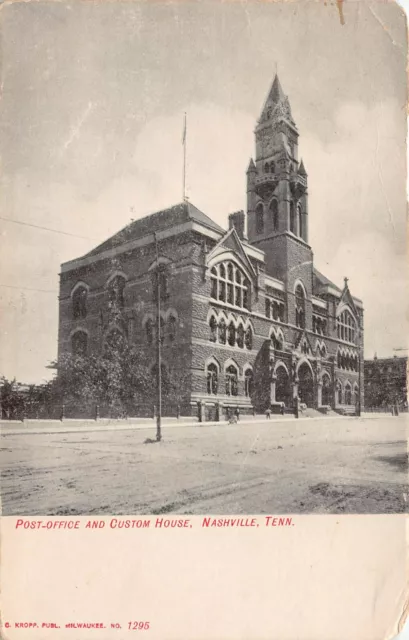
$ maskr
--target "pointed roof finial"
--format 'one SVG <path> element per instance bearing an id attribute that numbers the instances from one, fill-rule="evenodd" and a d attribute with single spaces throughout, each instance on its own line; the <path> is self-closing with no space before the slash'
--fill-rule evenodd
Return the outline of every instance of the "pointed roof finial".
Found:
<path id="1" fill-rule="evenodd" d="M 276 104 L 283 100 L 285 96 L 280 83 L 277 70 L 270 91 L 268 98 L 268 102 L 272 102 Z"/>
<path id="2" fill-rule="evenodd" d="M 348 288 L 348 283 L 349 279 L 348 277 L 344 277 L 344 287 L 347 288 Z"/>
<path id="3" fill-rule="evenodd" d="M 252 157 L 251 159 L 250 157 L 250 161 L 248 166 L 247 173 L 254 172 L 256 172 L 256 168 L 255 164 Z"/>
<path id="4" fill-rule="evenodd" d="M 302 158 L 301 160 L 298 173 L 301 175 L 306 176 L 307 176 L 307 172 L 306 172 L 304 164 Z"/>

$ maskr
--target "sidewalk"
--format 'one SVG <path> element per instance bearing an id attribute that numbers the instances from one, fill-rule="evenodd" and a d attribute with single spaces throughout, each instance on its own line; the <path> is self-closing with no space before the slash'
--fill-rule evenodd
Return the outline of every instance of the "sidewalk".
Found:
<path id="1" fill-rule="evenodd" d="M 58 421 L 26 420 L 25 422 L 5 421 L 0 422 L 1 436 L 16 435 L 59 433 L 57 434 L 82 432 L 80 433 L 93 432 L 140 430 L 148 430 L 156 434 L 156 419 L 145 419 L 131 418 L 127 420 L 110 420 L 104 419 L 97 422 L 89 420 L 70 420 Z M 272 415 L 269 421 L 264 415 L 248 416 L 243 416 L 239 422 L 231 424 L 225 420 L 218 422 L 198 422 L 197 418 L 188 417 L 174 418 L 163 418 L 161 426 L 163 430 L 188 427 L 204 428 L 217 426 L 222 427 L 239 427 L 243 425 L 262 424 L 267 425 L 275 423 L 307 421 L 322 421 L 327 416 L 305 417 L 301 416 L 297 419 L 292 414 L 280 415 Z M 361 418 L 354 416 L 331 416 L 331 419 L 355 420 L 364 419 L 377 419 L 391 416 L 387 414 L 381 414 L 363 413 Z"/>

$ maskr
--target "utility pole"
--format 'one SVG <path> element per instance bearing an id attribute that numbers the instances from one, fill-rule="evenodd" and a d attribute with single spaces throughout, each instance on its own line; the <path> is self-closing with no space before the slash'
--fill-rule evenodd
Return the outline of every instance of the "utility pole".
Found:
<path id="1" fill-rule="evenodd" d="M 156 232 L 154 234 L 155 244 L 156 260 L 157 264 L 156 269 L 156 284 L 157 306 L 157 404 L 156 427 L 156 441 L 161 442 L 161 429 L 162 407 L 162 379 L 161 362 L 162 358 L 161 349 L 161 293 L 160 272 L 158 246 Z"/>

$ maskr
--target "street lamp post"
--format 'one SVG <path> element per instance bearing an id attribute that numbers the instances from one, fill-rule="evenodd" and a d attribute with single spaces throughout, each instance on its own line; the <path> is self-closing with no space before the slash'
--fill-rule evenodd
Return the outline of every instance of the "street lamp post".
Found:
<path id="1" fill-rule="evenodd" d="M 159 443 L 162 437 L 161 430 L 162 406 L 162 379 L 161 362 L 162 358 L 161 349 L 161 289 L 158 248 L 156 232 L 154 233 L 157 268 L 156 269 L 156 284 L 157 306 L 157 402 L 156 425 L 156 439 Z"/>
<path id="2" fill-rule="evenodd" d="M 358 317 L 358 395 L 357 412 L 357 416 L 360 417 L 362 408 L 361 405 L 361 387 L 362 383 L 361 364 L 362 360 L 361 355 L 361 341 L 362 333 L 360 324 L 360 320 Z"/>

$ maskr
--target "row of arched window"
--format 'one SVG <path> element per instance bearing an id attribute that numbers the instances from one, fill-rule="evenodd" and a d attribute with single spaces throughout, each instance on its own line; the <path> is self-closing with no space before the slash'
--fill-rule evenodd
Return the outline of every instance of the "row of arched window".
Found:
<path id="1" fill-rule="evenodd" d="M 124 291 L 126 283 L 126 279 L 123 275 L 118 274 L 109 281 L 108 286 L 108 304 L 110 309 L 122 310 L 125 306 Z M 74 319 L 84 319 L 87 315 L 87 309 L 88 287 L 83 284 L 76 286 L 72 294 L 72 313 Z M 157 302 L 158 291 L 160 291 L 161 300 L 166 300 L 168 296 L 168 275 L 165 267 L 161 266 L 159 269 L 154 271 L 152 276 L 153 298 Z"/>
<path id="2" fill-rule="evenodd" d="M 270 203 L 266 213 L 264 207 L 265 206 L 261 202 L 257 205 L 255 213 L 256 229 L 256 233 L 260 235 L 264 233 L 265 229 L 265 213 L 269 221 L 269 225 L 273 231 L 278 231 L 279 227 L 278 202 L 276 198 L 273 198 Z"/>
<path id="3" fill-rule="evenodd" d="M 236 325 L 232 320 L 227 324 L 223 316 L 216 318 L 215 314 L 210 316 L 209 323 L 210 332 L 209 337 L 210 341 L 214 343 L 227 344 L 232 347 L 244 348 L 251 350 L 253 346 L 253 333 L 252 328 L 249 324 L 246 328 L 244 322 L 240 320 Z"/>
<path id="4" fill-rule="evenodd" d="M 296 205 L 292 200 L 290 203 L 290 231 L 295 235 L 303 237 L 303 229 L 302 212 L 302 208 L 300 202 Z"/>
<path id="5" fill-rule="evenodd" d="M 319 316 L 313 314 L 312 319 L 312 324 L 313 332 L 319 335 L 323 335 L 323 336 L 327 335 L 327 321 L 326 319 Z"/>
<path id="6" fill-rule="evenodd" d="M 250 283 L 240 268 L 231 262 L 222 262 L 211 269 L 211 298 L 218 301 L 234 306 L 242 308 L 249 309 L 250 301 Z"/>
<path id="7" fill-rule="evenodd" d="M 344 310 L 337 318 L 337 335 L 340 340 L 352 343 L 355 343 L 356 339 L 356 324 L 355 320 L 352 315 L 348 309 L 344 309 Z"/>
<path id="8" fill-rule="evenodd" d="M 337 355 L 337 368 L 341 369 L 353 371 L 358 371 L 359 366 L 358 359 L 358 355 L 353 353 L 347 352 L 349 351 L 338 350 Z"/>
<path id="9" fill-rule="evenodd" d="M 224 394 L 228 396 L 235 396 L 239 395 L 239 375 L 238 368 L 235 364 L 231 364 L 225 369 L 224 376 L 224 390 L 220 389 L 220 373 L 219 368 L 213 361 L 206 366 L 206 375 L 207 393 L 210 395 Z M 254 385 L 254 378 L 252 369 L 248 366 L 244 372 L 244 394 L 247 398 L 252 396 Z"/>
<path id="10" fill-rule="evenodd" d="M 265 298 L 265 314 L 267 318 L 271 318 L 278 321 L 283 322 L 285 321 L 284 316 L 285 318 L 285 307 L 284 303 L 269 298 Z"/>
<path id="11" fill-rule="evenodd" d="M 267 162 L 265 163 L 264 168 L 264 172 L 274 174 L 276 169 L 276 166 L 274 161 L 269 162 L 271 163 Z"/>
<path id="12" fill-rule="evenodd" d="M 336 382 L 336 400 L 337 404 L 356 405 L 358 401 L 359 395 L 359 388 L 356 382 L 353 387 L 348 380 L 343 387 L 342 383 L 338 379 Z"/>
<path id="13" fill-rule="evenodd" d="M 116 309 L 120 310 L 124 308 L 124 292 L 126 281 L 125 276 L 117 275 L 109 281 L 108 288 L 108 304 L 110 309 Z M 76 286 L 72 294 L 72 314 L 74 319 L 84 319 L 87 315 L 87 309 L 88 287 L 81 283 L 80 285 Z"/>
<path id="14" fill-rule="evenodd" d="M 88 335 L 86 331 L 82 330 L 76 330 L 71 337 L 71 353 L 75 356 L 86 357 L 88 352 Z M 111 350 L 120 351 L 124 348 L 126 341 L 124 334 L 117 328 L 113 327 L 106 335 L 104 341 L 104 352 L 106 353 Z"/>

